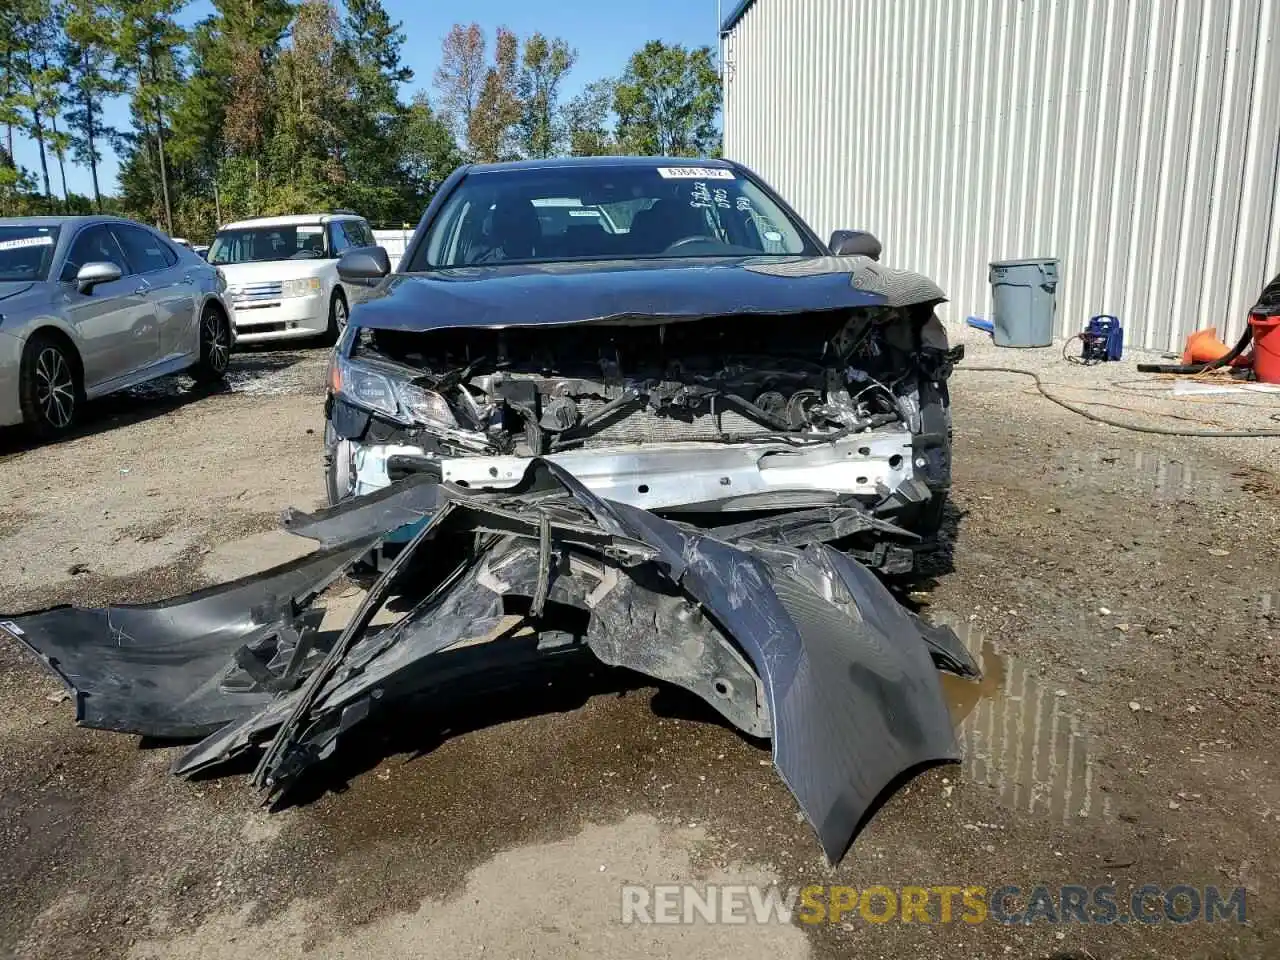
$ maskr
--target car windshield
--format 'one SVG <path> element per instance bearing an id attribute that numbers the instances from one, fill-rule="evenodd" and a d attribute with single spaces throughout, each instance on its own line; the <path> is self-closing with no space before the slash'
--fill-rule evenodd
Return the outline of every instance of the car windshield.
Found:
<path id="1" fill-rule="evenodd" d="M 56 246 L 59 228 L 55 226 L 0 225 L 0 282 L 42 281 L 47 279 Z"/>
<path id="2" fill-rule="evenodd" d="M 450 196 L 413 261 L 412 270 L 506 262 L 569 261 L 573 260 L 816 254 L 801 229 L 761 187 L 729 168 L 689 165 L 655 166 L 564 167 L 478 171 L 466 177 Z"/>
<path id="3" fill-rule="evenodd" d="M 326 257 L 324 227 L 319 224 L 269 226 L 225 229 L 217 234 L 210 249 L 208 261 L 215 264 L 228 264 L 296 259 L 312 259 Z"/>

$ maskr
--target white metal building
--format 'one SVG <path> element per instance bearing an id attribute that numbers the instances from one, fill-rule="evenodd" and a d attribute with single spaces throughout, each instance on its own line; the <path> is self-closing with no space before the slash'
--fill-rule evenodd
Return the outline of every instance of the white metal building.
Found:
<path id="1" fill-rule="evenodd" d="M 742 0 L 722 21 L 725 155 L 746 164 L 772 183 L 823 236 L 840 227 L 872 230 L 885 245 L 884 261 L 928 273 L 951 294 L 948 320 L 989 312 L 988 261 L 1035 256 L 1060 257 L 1059 335 L 1077 333 L 1093 313 L 1119 314 L 1130 345 L 1179 350 L 1186 332 L 1209 324 L 1234 341 L 1262 285 L 1280 270 L 1280 189 L 1276 183 L 1280 131 L 1280 0 Z"/>

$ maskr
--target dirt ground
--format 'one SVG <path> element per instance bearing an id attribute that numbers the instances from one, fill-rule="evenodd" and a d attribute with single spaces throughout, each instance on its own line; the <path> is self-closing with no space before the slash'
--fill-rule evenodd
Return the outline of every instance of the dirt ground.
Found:
<path id="1" fill-rule="evenodd" d="M 952 383 L 957 436 L 954 535 L 913 597 L 929 615 L 955 624 L 987 665 L 980 686 L 950 684 L 965 761 L 918 777 L 881 809 L 840 867 L 829 868 L 763 749 L 700 715 L 671 691 L 624 685 L 550 690 L 522 702 L 479 703 L 450 736 L 400 737 L 331 776 L 302 803 L 268 814 L 240 776 L 186 783 L 166 773 L 175 749 L 75 727 L 60 685 L 16 645 L 0 641 L 0 954 L 27 957 L 560 957 L 1275 957 L 1280 832 L 1280 481 L 1246 448 L 1148 436 L 1092 424 L 1037 398 L 1025 379 L 961 372 Z M 238 356 L 232 391 L 203 397 L 178 380 L 100 403 L 78 438 L 35 448 L 0 434 L 0 611 L 162 598 L 275 564 L 306 547 L 274 529 L 281 508 L 321 502 L 322 352 L 289 350 Z M 1248 924 L 867 924 L 855 913 L 837 925 L 625 926 L 619 922 L 622 883 L 704 882 L 953 885 L 1115 884 L 1123 899 L 1140 883 L 1247 888 Z"/>

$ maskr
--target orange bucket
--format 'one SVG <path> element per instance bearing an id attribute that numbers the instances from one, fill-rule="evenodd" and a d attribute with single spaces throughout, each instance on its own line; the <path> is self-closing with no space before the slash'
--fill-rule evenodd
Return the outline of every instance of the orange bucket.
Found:
<path id="1" fill-rule="evenodd" d="M 1251 316 L 1249 320 L 1253 336 L 1253 368 L 1257 380 L 1265 383 L 1280 384 L 1280 316 Z"/>
<path id="2" fill-rule="evenodd" d="M 1231 348 L 1218 339 L 1216 325 L 1194 332 L 1188 336 L 1182 359 L 1182 364 L 1206 363 L 1215 361 L 1220 359 L 1229 353 Z"/>

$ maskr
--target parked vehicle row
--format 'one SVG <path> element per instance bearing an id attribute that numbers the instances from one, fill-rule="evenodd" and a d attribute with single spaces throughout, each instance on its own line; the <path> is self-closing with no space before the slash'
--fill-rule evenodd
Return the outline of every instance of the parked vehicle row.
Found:
<path id="1" fill-rule="evenodd" d="M 282 339 L 318 338 L 331 345 L 346 325 L 351 306 L 368 295 L 370 286 L 340 281 L 336 263 L 347 252 L 372 248 L 375 240 L 367 221 L 348 210 L 331 213 L 255 219 L 229 224 L 219 230 L 211 246 L 202 248 L 139 223 L 111 216 L 0 219 L 0 427 L 24 423 L 39 436 L 54 437 L 69 432 L 84 401 L 183 370 L 203 382 L 222 378 L 235 345 Z"/>
<path id="2" fill-rule="evenodd" d="M 235 341 L 235 327 L 223 294 L 225 283 L 218 271 L 190 250 L 150 227 L 120 218 L 93 216 L 0 219 L 0 426 L 24 423 L 41 436 L 52 437 L 68 432 L 84 401 L 166 375 L 188 370 L 198 380 L 217 380 L 224 376 Z"/>

